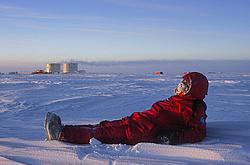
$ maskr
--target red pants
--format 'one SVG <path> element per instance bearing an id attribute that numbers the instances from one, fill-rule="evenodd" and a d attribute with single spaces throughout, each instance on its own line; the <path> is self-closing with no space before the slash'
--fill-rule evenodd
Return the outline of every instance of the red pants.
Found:
<path id="1" fill-rule="evenodd" d="M 133 138 L 127 136 L 127 131 L 129 130 L 128 126 L 129 127 L 126 119 L 120 119 L 122 120 L 107 121 L 103 121 L 100 123 L 96 125 L 65 125 L 64 129 L 63 129 L 61 134 L 59 140 L 72 143 L 81 144 L 89 144 L 90 139 L 94 137 L 103 143 L 112 144 L 135 144 L 141 142 L 154 142 L 154 138 L 150 136 L 144 135 L 140 135 L 140 133 L 135 132 L 136 136 L 133 136 Z"/>

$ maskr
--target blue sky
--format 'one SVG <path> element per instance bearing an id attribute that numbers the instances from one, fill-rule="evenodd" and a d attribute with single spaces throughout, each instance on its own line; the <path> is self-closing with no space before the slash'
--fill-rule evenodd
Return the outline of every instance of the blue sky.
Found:
<path id="1" fill-rule="evenodd" d="M 155 0 L 42 0 L 0 0 L 0 64 L 2 65 L 52 62 L 66 60 L 106 61 L 155 60 L 181 60 L 185 59 L 190 60 L 194 59 L 215 60 L 219 59 L 242 60 L 250 60 L 250 0 Z"/>

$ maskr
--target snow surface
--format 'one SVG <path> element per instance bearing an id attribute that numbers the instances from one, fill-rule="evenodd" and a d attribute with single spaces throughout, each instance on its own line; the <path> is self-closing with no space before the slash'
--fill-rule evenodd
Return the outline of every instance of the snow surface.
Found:
<path id="1" fill-rule="evenodd" d="M 208 116 L 207 124 L 208 130 L 207 138 L 203 141 L 199 143 L 174 146 L 149 143 L 140 143 L 134 146 L 118 144 L 110 145 L 101 143 L 95 139 L 91 139 L 91 145 L 77 145 L 55 141 L 45 141 L 43 126 L 44 119 L 46 112 L 51 111 L 56 113 L 61 116 L 63 123 L 72 124 L 93 124 L 103 120 L 108 120 L 117 119 L 130 114 L 135 111 L 142 111 L 149 108 L 154 102 L 164 99 L 172 95 L 174 88 L 180 80 L 180 75 L 164 75 L 164 76 L 145 74 L 96 74 L 74 75 L 0 75 L 0 164 L 99 164 L 194 164 L 250 164 L 250 73 L 227 74 L 219 73 L 207 74 L 210 83 L 209 94 L 205 100 L 208 106 L 207 112 Z"/>

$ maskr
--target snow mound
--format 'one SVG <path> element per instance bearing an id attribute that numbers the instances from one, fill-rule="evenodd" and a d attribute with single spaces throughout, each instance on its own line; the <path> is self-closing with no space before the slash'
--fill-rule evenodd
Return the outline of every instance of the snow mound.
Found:
<path id="1" fill-rule="evenodd" d="M 155 144 L 149 143 L 145 145 L 145 144 L 140 143 L 140 144 L 135 145 L 132 150 L 138 153 L 144 154 L 146 155 L 155 156 L 160 157 L 158 156 L 175 157 L 180 157 L 196 159 L 202 159 L 211 160 L 224 161 L 224 159 L 219 153 L 206 149 L 202 149 L 193 147 L 181 146 L 175 146 L 167 145 Z"/>

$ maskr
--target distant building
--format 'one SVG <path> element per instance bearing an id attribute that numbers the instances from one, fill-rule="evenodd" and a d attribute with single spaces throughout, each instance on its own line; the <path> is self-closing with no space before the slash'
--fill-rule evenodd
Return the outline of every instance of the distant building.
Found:
<path id="1" fill-rule="evenodd" d="M 49 73 L 43 70 L 37 70 L 31 73 L 34 74 L 47 74 Z"/>
<path id="2" fill-rule="evenodd" d="M 78 64 L 76 63 L 64 63 L 63 66 L 63 73 L 78 73 Z"/>
<path id="3" fill-rule="evenodd" d="M 49 73 L 60 73 L 61 68 L 61 64 L 59 63 L 48 63 L 50 64 L 46 64 L 46 72 Z"/>

